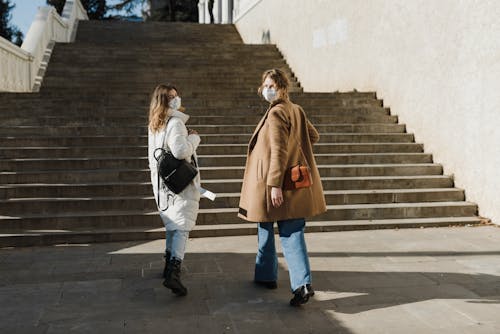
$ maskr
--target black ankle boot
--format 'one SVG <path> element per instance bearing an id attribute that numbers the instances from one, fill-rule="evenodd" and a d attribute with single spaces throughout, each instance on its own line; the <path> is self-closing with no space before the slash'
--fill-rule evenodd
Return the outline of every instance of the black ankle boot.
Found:
<path id="1" fill-rule="evenodd" d="M 290 301 L 290 305 L 293 306 L 299 306 L 308 302 L 309 298 L 314 295 L 314 291 L 311 286 L 312 285 L 309 284 L 302 286 L 293 292 L 294 296 Z"/>
<path id="2" fill-rule="evenodd" d="M 180 279 L 181 264 L 181 260 L 175 259 L 177 258 L 172 258 L 170 261 L 166 272 L 166 276 L 163 285 L 168 288 L 172 290 L 173 293 L 179 296 L 183 296 L 187 295 L 187 289 L 182 283 Z"/>
<path id="3" fill-rule="evenodd" d="M 171 252 L 168 252 L 168 250 L 165 254 L 165 264 L 162 277 L 165 278 L 166 278 L 168 268 L 171 256 Z"/>

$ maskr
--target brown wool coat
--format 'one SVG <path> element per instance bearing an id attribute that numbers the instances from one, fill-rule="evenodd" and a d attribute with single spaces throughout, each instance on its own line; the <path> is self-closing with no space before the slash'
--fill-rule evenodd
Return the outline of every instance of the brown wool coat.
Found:
<path id="1" fill-rule="evenodd" d="M 312 217 L 327 211 L 320 177 L 313 153 L 312 144 L 319 140 L 319 134 L 312 124 L 308 121 L 301 107 L 288 101 L 279 100 L 272 103 L 258 125 L 249 143 L 246 165 L 240 200 L 238 217 L 253 222 L 270 222 L 288 219 Z M 271 187 L 282 187 L 285 171 L 289 168 L 297 165 L 298 163 L 310 165 L 313 184 L 311 187 L 287 191 L 283 191 L 284 203 L 278 208 L 273 208 L 271 200 Z M 302 152 L 297 142 L 298 140 L 301 144 Z"/>

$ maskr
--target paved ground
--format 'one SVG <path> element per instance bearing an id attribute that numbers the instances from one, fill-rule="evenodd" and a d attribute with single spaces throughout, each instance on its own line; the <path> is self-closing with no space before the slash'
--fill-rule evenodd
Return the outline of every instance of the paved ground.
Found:
<path id="1" fill-rule="evenodd" d="M 117 243 L 0 250 L 0 333 L 283 333 L 440 333 L 500 333 L 500 229 L 495 227 L 370 231 L 307 234 L 316 298 L 300 309 L 288 306 L 290 295 L 285 261 L 281 258 L 279 289 L 270 291 L 258 288 L 251 283 L 256 240 L 255 236 L 191 239 L 185 261 L 184 276 L 190 294 L 183 298 L 174 296 L 161 285 L 160 273 L 162 269 L 162 241 Z"/>

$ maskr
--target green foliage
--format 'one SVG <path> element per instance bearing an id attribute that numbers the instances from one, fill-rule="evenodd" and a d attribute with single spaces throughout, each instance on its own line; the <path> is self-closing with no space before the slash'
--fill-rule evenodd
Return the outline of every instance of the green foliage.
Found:
<path id="1" fill-rule="evenodd" d="M 141 6 L 147 1 L 143 0 L 122 0 L 113 6 L 112 5 L 111 9 L 119 11 L 124 11 L 130 14 L 133 12 L 136 7 Z"/>
<path id="2" fill-rule="evenodd" d="M 0 35 L 10 41 L 11 41 L 20 46 L 23 40 L 23 35 L 21 31 L 17 27 L 10 24 L 11 16 L 11 12 L 15 5 L 11 4 L 11 0 L 0 0 Z"/>
<path id="3" fill-rule="evenodd" d="M 198 22 L 198 0 L 160 0 L 155 3 L 164 3 L 164 5 L 151 11 L 146 19 L 156 21 L 177 21 Z M 138 7 L 142 7 L 144 5 L 151 7 L 151 0 L 121 0 L 111 6 L 107 5 L 106 0 L 80 0 L 86 9 L 90 19 L 103 20 L 109 10 L 123 11 L 130 14 Z M 66 0 L 46 0 L 48 4 L 54 6 L 61 15 Z"/>
<path id="4" fill-rule="evenodd" d="M 105 16 L 108 9 L 106 2 L 106 0 L 81 0 L 82 4 L 87 11 L 90 20 L 100 20 L 104 19 Z"/>
<path id="5" fill-rule="evenodd" d="M 198 0 L 165 0 L 161 1 L 156 1 L 157 4 L 163 2 L 165 4 L 151 10 L 147 19 L 154 21 L 175 21 L 194 22 L 198 22 Z M 130 13 L 138 6 L 148 5 L 151 9 L 151 0 L 122 0 L 112 7 L 112 9 L 119 10 L 123 10 Z"/>
<path id="6" fill-rule="evenodd" d="M 104 19 L 108 9 L 108 7 L 105 0 L 80 0 L 87 12 L 87 14 L 91 20 L 100 20 Z M 63 14 L 62 13 L 66 0 L 46 0 L 48 5 L 51 5 L 55 7 L 59 14 Z"/>
<path id="7" fill-rule="evenodd" d="M 194 22 L 198 22 L 198 0 L 170 0 L 166 2 L 164 7 L 158 9 L 153 13 L 151 13 L 151 20 L 158 21 L 175 21 Z"/>

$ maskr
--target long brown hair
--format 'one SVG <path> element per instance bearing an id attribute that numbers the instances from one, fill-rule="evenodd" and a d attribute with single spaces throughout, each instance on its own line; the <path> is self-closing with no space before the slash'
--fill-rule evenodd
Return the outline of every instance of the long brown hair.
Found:
<path id="1" fill-rule="evenodd" d="M 276 68 L 270 69 L 265 71 L 262 76 L 261 85 L 258 90 L 259 95 L 262 95 L 263 85 L 264 81 L 269 77 L 275 82 L 277 89 L 277 97 L 285 100 L 289 100 L 288 91 L 289 86 L 290 82 L 286 74 L 283 70 Z"/>
<path id="2" fill-rule="evenodd" d="M 167 114 L 169 107 L 169 102 L 170 100 L 168 95 L 170 91 L 174 90 L 178 92 L 177 88 L 172 84 L 159 84 L 155 89 L 152 95 L 149 111 L 149 129 L 153 132 L 157 132 L 161 130 L 165 125 L 167 120 Z"/>

